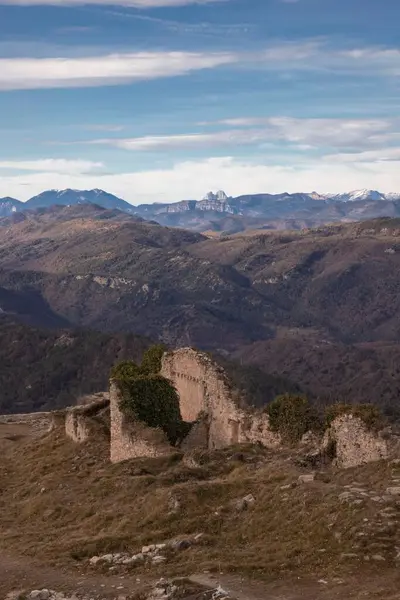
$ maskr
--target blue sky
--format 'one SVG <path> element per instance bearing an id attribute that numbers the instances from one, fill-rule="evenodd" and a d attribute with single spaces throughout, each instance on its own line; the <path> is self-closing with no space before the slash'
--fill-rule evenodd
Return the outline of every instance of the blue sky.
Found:
<path id="1" fill-rule="evenodd" d="M 102 188 L 135 203 L 199 198 L 209 190 L 224 189 L 229 195 L 260 192 L 304 191 L 335 192 L 367 187 L 387 192 L 400 190 L 400 0 L 173 0 L 0 0 L 0 197 L 10 195 L 24 200 L 47 188 Z"/>

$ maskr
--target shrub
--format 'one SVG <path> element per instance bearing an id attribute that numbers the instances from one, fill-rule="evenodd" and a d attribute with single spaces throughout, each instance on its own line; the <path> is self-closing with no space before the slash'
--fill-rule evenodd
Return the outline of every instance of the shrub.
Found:
<path id="1" fill-rule="evenodd" d="M 191 427 L 181 419 L 178 393 L 170 381 L 159 374 L 161 367 L 161 359 L 165 349 L 164 345 L 158 344 L 150 348 L 145 352 L 140 366 L 131 361 L 121 362 L 112 369 L 111 375 L 117 382 L 121 393 L 120 408 L 129 418 L 144 422 L 151 427 L 163 429 L 171 444 L 175 444 L 186 436 Z"/>
<path id="2" fill-rule="evenodd" d="M 338 403 L 327 407 L 325 413 L 325 422 L 327 427 L 330 427 L 334 420 L 339 417 L 346 414 L 350 414 L 361 419 L 369 430 L 377 430 L 383 427 L 384 421 L 383 416 L 378 408 L 372 404 L 354 404 L 354 405 L 342 403 Z"/>
<path id="3" fill-rule="evenodd" d="M 284 394 L 277 397 L 267 407 L 267 412 L 269 416 L 271 429 L 280 434 L 285 441 L 291 443 L 298 442 L 306 432 L 317 428 L 319 424 L 318 416 L 309 403 L 306 397 L 297 395 Z"/>
<path id="4" fill-rule="evenodd" d="M 171 443 L 175 443 L 175 433 L 178 424 L 182 421 L 179 406 L 179 398 L 175 389 L 168 380 L 161 376 L 156 374 L 141 374 L 136 378 L 124 384 L 120 406 L 121 410 L 134 419 L 142 421 L 151 427 L 161 427 L 170 439 Z"/>
<path id="5" fill-rule="evenodd" d="M 152 346 L 145 351 L 143 355 L 141 366 L 141 372 L 149 374 L 155 374 L 160 372 L 161 368 L 161 361 L 163 355 L 167 349 L 163 344 L 157 344 Z"/>
<path id="6" fill-rule="evenodd" d="M 110 376 L 118 382 L 121 383 L 127 382 L 133 380 L 141 374 L 141 370 L 139 366 L 132 361 L 122 361 L 113 367 L 111 370 Z"/>

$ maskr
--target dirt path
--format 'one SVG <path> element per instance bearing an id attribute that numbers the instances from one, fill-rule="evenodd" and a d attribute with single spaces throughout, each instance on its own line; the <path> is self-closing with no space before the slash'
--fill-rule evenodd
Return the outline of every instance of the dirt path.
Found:
<path id="1" fill-rule="evenodd" d="M 281 580 L 271 583 L 264 583 L 233 575 L 223 575 L 197 574 L 190 577 L 191 581 L 209 589 L 215 589 L 220 587 L 228 593 L 230 598 L 237 600 L 345 600 L 400 600 L 400 573 L 398 569 L 383 574 L 367 577 L 363 574 L 341 580 Z M 0 600 L 4 599 L 11 590 L 31 590 L 39 588 L 48 588 L 71 594 L 80 592 L 94 599 L 114 600 L 120 596 L 128 596 L 142 590 L 154 581 L 147 577 L 130 575 L 122 575 L 84 574 L 80 572 L 42 566 L 29 559 L 0 556 Z"/>
<path id="2" fill-rule="evenodd" d="M 318 580 L 279 580 L 270 584 L 245 579 L 235 575 L 219 575 L 215 577 L 205 574 L 194 575 L 191 580 L 202 585 L 216 588 L 219 584 L 234 600 L 367 600 L 400 600 L 400 572 L 395 568 L 392 572 L 369 577 L 362 574 L 344 579 Z"/>
<path id="3" fill-rule="evenodd" d="M 6 594 L 12 590 L 47 588 L 62 592 L 80 592 L 88 594 L 92 597 L 115 598 L 119 595 L 128 595 L 141 590 L 149 582 L 142 578 L 138 582 L 136 577 L 122 575 L 118 576 L 108 575 L 90 575 L 42 566 L 23 559 L 0 556 L 0 599 L 4 598 Z"/>

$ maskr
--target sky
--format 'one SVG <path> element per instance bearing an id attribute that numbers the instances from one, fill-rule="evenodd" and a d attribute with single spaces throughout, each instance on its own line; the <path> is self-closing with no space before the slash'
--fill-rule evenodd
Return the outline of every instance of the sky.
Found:
<path id="1" fill-rule="evenodd" d="M 223 189 L 227 194 L 301 192 L 337 193 L 366 187 L 384 192 L 400 192 L 400 0 L 375 0 L 0 0 L 0 195 L 26 200 L 46 189 L 104 189 L 134 204 L 199 199 L 211 190 Z"/>

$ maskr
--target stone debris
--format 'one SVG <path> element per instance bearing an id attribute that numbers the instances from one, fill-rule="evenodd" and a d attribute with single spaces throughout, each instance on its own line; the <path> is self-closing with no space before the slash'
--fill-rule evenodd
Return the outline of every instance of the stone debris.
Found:
<path id="1" fill-rule="evenodd" d="M 175 597 L 178 590 L 178 587 L 164 579 L 160 579 L 155 585 L 146 600 L 169 600 Z"/>
<path id="2" fill-rule="evenodd" d="M 199 543 L 203 537 L 202 532 L 193 536 L 189 537 L 175 539 L 168 542 L 148 545 L 143 546 L 140 552 L 133 554 L 124 552 L 118 553 L 111 553 L 99 556 L 94 556 L 89 559 L 90 565 L 94 567 L 105 565 L 109 565 L 111 570 L 118 566 L 134 566 L 146 563 L 147 564 L 158 565 L 164 563 L 167 559 L 166 554 L 183 551 Z"/>
<path id="3" fill-rule="evenodd" d="M 5 600 L 94 600 L 92 595 L 88 596 L 79 594 L 66 594 L 45 588 L 30 591 L 32 592 L 15 591 L 8 594 Z M 143 596 L 143 600 L 172 600 L 181 596 L 181 590 L 179 586 L 163 578 L 153 585 L 152 589 Z M 114 600 L 127 600 L 127 595 L 117 594 Z M 122 590 L 124 586 L 119 586 L 115 590 Z M 222 596 L 215 596 L 220 600 L 224 600 Z M 229 600 L 227 596 L 225 600 Z"/>
<path id="4" fill-rule="evenodd" d="M 299 482 L 302 483 L 310 483 L 314 481 L 315 479 L 315 474 L 313 473 L 310 474 L 300 475 L 298 479 Z"/>
<path id="5" fill-rule="evenodd" d="M 53 590 L 46 589 L 34 590 L 26 595 L 19 596 L 27 600 L 78 600 L 78 598 L 75 594 L 71 596 L 67 596 L 60 592 L 57 592 Z"/>
<path id="6" fill-rule="evenodd" d="M 256 500 L 254 496 L 251 494 L 248 495 L 240 499 L 235 500 L 233 503 L 234 508 L 238 511 L 242 511 L 245 510 L 254 504 Z"/>
<path id="7" fill-rule="evenodd" d="M 230 597 L 227 591 L 226 591 L 219 585 L 214 591 L 212 595 L 212 600 L 229 600 Z"/>

